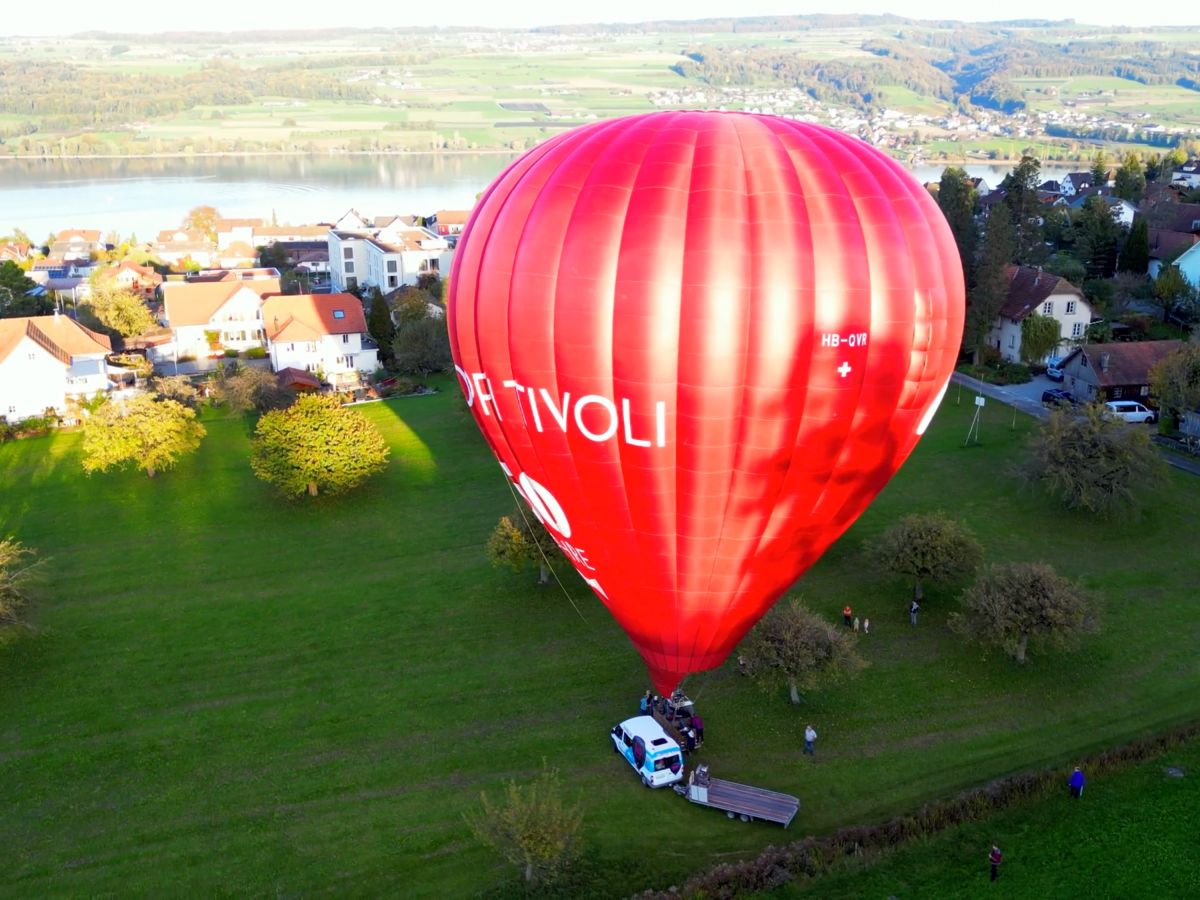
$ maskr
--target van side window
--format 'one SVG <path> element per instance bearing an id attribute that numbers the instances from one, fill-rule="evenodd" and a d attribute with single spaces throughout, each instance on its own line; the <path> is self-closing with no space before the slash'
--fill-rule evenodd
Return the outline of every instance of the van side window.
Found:
<path id="1" fill-rule="evenodd" d="M 630 747 L 632 744 L 632 739 L 628 733 L 623 732 L 622 737 L 624 743 L 626 747 Z"/>

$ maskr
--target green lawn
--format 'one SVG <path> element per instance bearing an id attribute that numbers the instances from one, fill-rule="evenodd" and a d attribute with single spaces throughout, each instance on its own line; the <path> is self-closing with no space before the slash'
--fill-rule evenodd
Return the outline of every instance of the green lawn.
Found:
<path id="1" fill-rule="evenodd" d="M 1194 897 L 1200 894 L 1200 878 L 1195 869 L 1196 813 L 1200 806 L 1200 742 L 1194 742 L 1126 772 L 1100 779 L 1091 779 L 1081 799 L 1072 799 L 1065 788 L 1055 797 L 1017 807 L 987 821 L 956 828 L 903 849 L 866 868 L 849 865 L 841 872 L 776 891 L 777 896 L 856 900 L 864 898 L 974 897 L 984 895 L 1007 898 L 1099 896 L 1104 897 Z M 998 883 L 990 886 L 986 857 L 993 842 L 1005 854 Z M 1168 774 L 1167 768 L 1183 770 L 1183 778 Z"/>
<path id="2" fill-rule="evenodd" d="M 1038 495 L 1018 491 L 1007 473 L 1031 424 L 996 403 L 985 408 L 981 447 L 961 448 L 974 406 L 952 389 L 929 433 L 901 474 L 801 585 L 811 605 L 832 618 L 847 600 L 873 623 L 862 648 L 871 665 L 857 681 L 811 698 L 803 711 L 753 690 L 727 667 L 688 682 L 707 719 L 704 756 L 716 774 L 798 794 L 804 803 L 792 830 L 736 823 L 663 792 L 646 792 L 606 747 L 608 726 L 631 713 L 646 679 L 639 659 L 600 605 L 573 576 L 564 578 L 579 612 L 555 589 L 537 589 L 533 575 L 491 569 L 481 545 L 511 501 L 503 476 L 451 393 L 364 406 L 394 448 L 388 471 L 356 495 L 310 503 L 281 503 L 249 472 L 247 422 L 208 415 L 209 434 L 196 455 L 152 481 L 134 473 L 86 477 L 79 471 L 79 434 L 0 445 L 0 528 L 50 556 L 33 632 L 0 651 L 0 768 L 4 793 L 0 895 L 401 893 L 437 897 L 479 893 L 508 883 L 508 871 L 471 839 L 461 817 L 487 791 L 555 764 L 585 803 L 585 840 L 598 871 L 622 872 L 619 893 L 668 884 L 710 861 L 846 823 L 872 821 L 1010 772 L 1067 761 L 1074 755 L 1196 718 L 1200 613 L 1194 601 L 1195 526 L 1200 480 L 1178 473 L 1139 525 L 1118 528 L 1061 512 Z M 952 595 L 930 590 L 919 627 L 907 625 L 904 587 L 865 568 L 861 544 L 904 513 L 938 507 L 973 524 L 992 559 L 1043 558 L 1099 593 L 1106 629 L 1071 657 L 1033 656 L 1025 669 L 960 646 L 944 626 Z M 800 734 L 810 720 L 821 734 L 815 759 L 802 758 Z"/>

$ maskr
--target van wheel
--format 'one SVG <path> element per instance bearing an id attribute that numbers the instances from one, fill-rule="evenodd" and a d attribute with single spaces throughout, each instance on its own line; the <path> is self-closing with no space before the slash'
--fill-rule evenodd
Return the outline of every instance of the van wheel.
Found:
<path id="1" fill-rule="evenodd" d="M 643 785 L 647 788 L 652 788 L 652 785 L 648 777 L 643 775 L 642 780 Z"/>
<path id="2" fill-rule="evenodd" d="M 1154 417 L 1152 416 L 1147 416 L 1144 420 L 1145 423 L 1149 424 L 1154 422 Z"/>

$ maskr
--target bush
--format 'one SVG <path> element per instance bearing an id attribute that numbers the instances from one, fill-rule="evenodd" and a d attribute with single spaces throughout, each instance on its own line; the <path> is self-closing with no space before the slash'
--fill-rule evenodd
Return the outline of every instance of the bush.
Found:
<path id="1" fill-rule="evenodd" d="M 226 348 L 224 351 L 224 357 L 229 358 L 237 358 L 239 354 L 237 350 L 230 348 Z"/>
<path id="2" fill-rule="evenodd" d="M 267 355 L 266 349 L 262 347 L 252 347 L 243 352 L 244 359 L 264 359 Z"/>
<path id="3" fill-rule="evenodd" d="M 1003 361 L 994 364 L 984 365 L 967 365 L 959 366 L 957 370 L 982 382 L 998 385 L 1023 384 L 1032 380 L 1032 373 L 1029 366 L 1019 363 Z"/>

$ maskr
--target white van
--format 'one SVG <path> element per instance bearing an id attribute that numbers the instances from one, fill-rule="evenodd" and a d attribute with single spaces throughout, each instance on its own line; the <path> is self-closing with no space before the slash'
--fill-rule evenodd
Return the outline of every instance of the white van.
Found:
<path id="1" fill-rule="evenodd" d="M 1128 422 L 1135 423 L 1150 423 L 1156 421 L 1157 417 L 1155 411 L 1136 401 L 1115 400 L 1104 403 L 1107 413 Z"/>
<path id="2" fill-rule="evenodd" d="M 614 751 L 622 755 L 639 775 L 646 786 L 654 788 L 672 784 L 682 780 L 684 775 L 682 752 L 677 742 L 668 736 L 658 722 L 652 716 L 637 716 L 614 726 L 611 732 Z"/>

